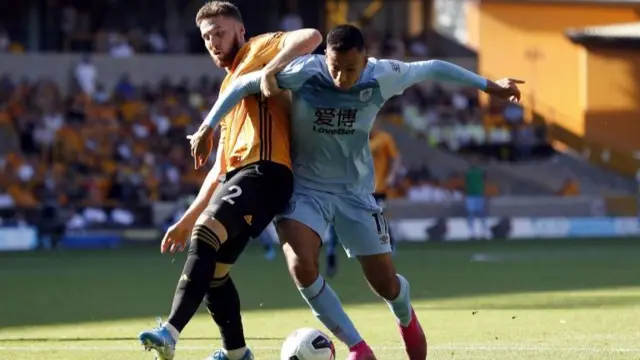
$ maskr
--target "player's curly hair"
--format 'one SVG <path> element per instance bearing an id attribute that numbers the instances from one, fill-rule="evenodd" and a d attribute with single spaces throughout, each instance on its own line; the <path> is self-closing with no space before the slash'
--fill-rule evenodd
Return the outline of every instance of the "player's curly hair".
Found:
<path id="1" fill-rule="evenodd" d="M 241 23 L 243 23 L 242 17 L 240 12 L 237 6 L 230 2 L 226 1 L 209 1 L 202 6 L 199 10 L 196 16 L 195 21 L 198 28 L 202 22 L 207 19 L 219 16 L 223 16 L 235 19 L 236 20 Z"/>

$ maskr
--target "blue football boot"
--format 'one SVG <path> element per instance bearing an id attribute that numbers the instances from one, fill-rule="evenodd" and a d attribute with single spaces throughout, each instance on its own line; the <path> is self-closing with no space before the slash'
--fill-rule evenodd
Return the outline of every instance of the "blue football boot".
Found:
<path id="1" fill-rule="evenodd" d="M 150 351 L 154 351 L 156 355 L 156 360 L 173 360 L 175 355 L 176 340 L 172 336 L 169 330 L 163 326 L 160 318 L 156 319 L 160 325 L 156 328 L 151 330 L 141 332 L 138 337 L 145 350 Z"/>

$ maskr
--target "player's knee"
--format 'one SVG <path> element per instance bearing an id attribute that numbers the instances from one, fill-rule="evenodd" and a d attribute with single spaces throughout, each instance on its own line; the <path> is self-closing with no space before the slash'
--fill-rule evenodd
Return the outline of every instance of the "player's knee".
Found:
<path id="1" fill-rule="evenodd" d="M 230 276 L 228 273 L 226 275 L 219 277 L 214 276 L 214 278 L 210 281 L 209 286 L 212 289 L 218 288 L 222 286 L 229 280 Z"/>
<path id="2" fill-rule="evenodd" d="M 318 256 L 311 251 L 299 247 L 295 250 L 290 243 L 285 243 L 283 247 L 284 254 L 286 259 L 289 271 L 294 280 L 298 286 L 305 287 L 309 286 L 315 282 L 319 275 Z"/>
<path id="3" fill-rule="evenodd" d="M 203 214 L 197 220 L 192 233 L 191 239 L 192 245 L 207 245 L 217 251 L 218 251 L 220 247 L 227 239 L 227 232 L 225 226 L 219 221 L 214 218 Z"/>
<path id="4" fill-rule="evenodd" d="M 230 271 L 232 267 L 232 264 L 218 263 L 215 264 L 214 277 L 214 282 L 212 282 L 212 286 L 210 287 L 218 287 L 222 285 L 228 280 L 230 275 Z M 213 286 L 215 282 L 216 286 Z"/>
<path id="5" fill-rule="evenodd" d="M 392 258 L 391 252 L 377 255 L 363 256 L 357 258 L 360 262 L 367 280 L 373 291 L 378 295 L 388 300 L 395 299 L 398 295 L 400 291 L 400 285 Z"/>

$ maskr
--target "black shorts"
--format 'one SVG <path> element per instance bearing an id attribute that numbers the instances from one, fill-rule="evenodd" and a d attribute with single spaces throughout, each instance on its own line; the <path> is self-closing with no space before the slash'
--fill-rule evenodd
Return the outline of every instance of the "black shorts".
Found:
<path id="1" fill-rule="evenodd" d="M 225 228 L 227 232 L 227 239 L 220 248 L 218 260 L 222 263 L 233 264 L 245 248 L 250 239 L 260 235 L 276 215 L 284 211 L 292 195 L 293 189 L 293 174 L 289 168 L 281 164 L 270 161 L 259 161 L 227 173 L 222 178 L 206 209 L 203 213 L 219 221 Z"/>

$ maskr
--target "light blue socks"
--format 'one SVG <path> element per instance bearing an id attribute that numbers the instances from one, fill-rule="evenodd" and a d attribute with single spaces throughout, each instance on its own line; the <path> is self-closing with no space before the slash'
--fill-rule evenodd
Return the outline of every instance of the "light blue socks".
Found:
<path id="1" fill-rule="evenodd" d="M 322 276 L 319 276 L 313 284 L 305 288 L 299 288 L 300 292 L 311 308 L 316 317 L 341 341 L 349 347 L 352 347 L 362 341 L 362 338 L 345 312 L 338 297 L 329 284 L 327 284 Z"/>
<path id="2" fill-rule="evenodd" d="M 411 309 L 410 294 L 410 287 L 408 281 L 402 276 L 398 274 L 397 276 L 400 283 L 400 292 L 396 299 L 392 300 L 385 300 L 389 307 L 396 317 L 399 323 L 404 327 L 408 326 L 411 320 L 412 313 Z"/>

